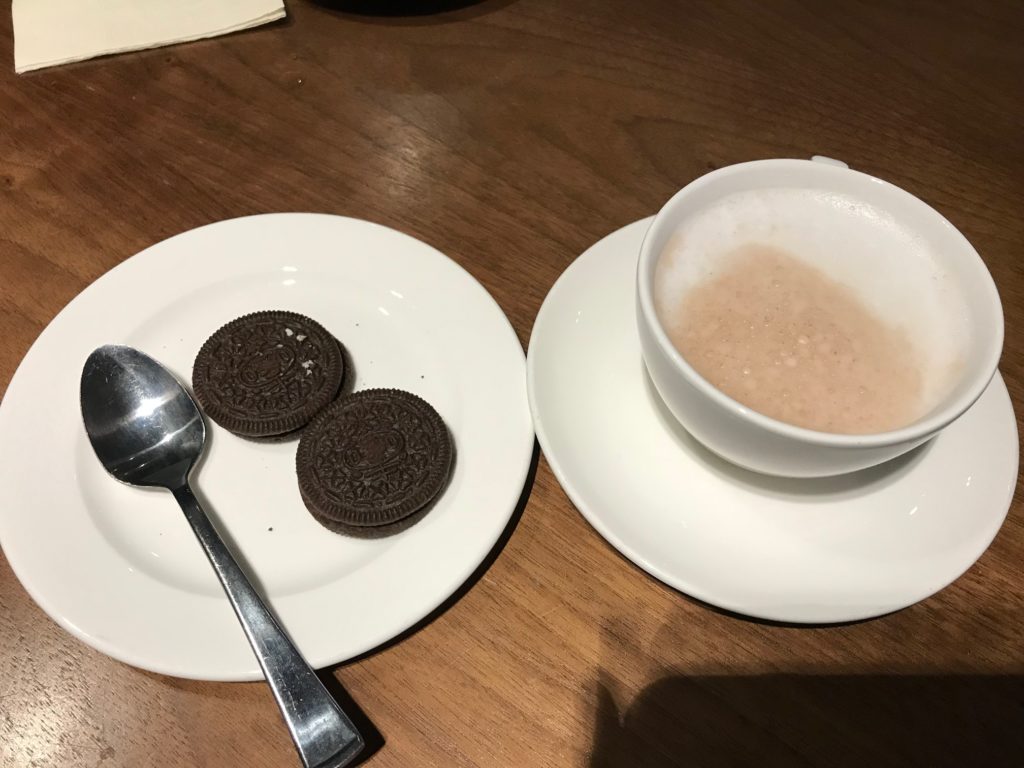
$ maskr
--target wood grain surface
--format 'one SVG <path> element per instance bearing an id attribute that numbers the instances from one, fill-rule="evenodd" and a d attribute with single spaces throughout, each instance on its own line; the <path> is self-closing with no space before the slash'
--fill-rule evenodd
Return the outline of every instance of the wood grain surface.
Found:
<path id="1" fill-rule="evenodd" d="M 1019 2 L 912 2 L 492 0 L 415 16 L 394 4 L 293 1 L 286 21 L 242 34 L 15 76 L 10 17 L 0 23 L 0 392 L 38 334 L 66 303 L 109 268 L 154 242 L 208 222 L 257 212 L 313 210 L 371 219 L 425 240 L 456 259 L 498 299 L 525 347 L 545 292 L 578 254 L 606 233 L 655 211 L 675 190 L 707 170 L 743 160 L 825 154 L 890 180 L 931 203 L 961 229 L 981 253 L 1002 293 L 1007 329 L 1002 369 L 1018 414 L 1024 412 L 1024 6 Z M 953 585 L 918 605 L 873 621 L 820 629 L 777 626 L 724 615 L 657 583 L 616 553 L 577 513 L 541 457 L 527 503 L 486 571 L 437 617 L 401 642 L 324 674 L 341 684 L 378 730 L 372 766 L 583 766 L 588 768 L 763 765 L 1024 766 L 1024 513 L 1018 488 L 1008 519 L 987 554 Z M 0 765 L 153 768 L 298 765 L 265 685 L 191 682 L 149 674 L 113 661 L 65 634 L 36 606 L 0 557 Z"/>

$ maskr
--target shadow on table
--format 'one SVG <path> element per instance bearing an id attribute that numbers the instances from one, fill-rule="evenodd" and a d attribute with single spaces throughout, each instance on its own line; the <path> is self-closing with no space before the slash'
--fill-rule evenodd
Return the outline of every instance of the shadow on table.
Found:
<path id="1" fill-rule="evenodd" d="M 594 745 L 588 768 L 714 768 L 729 766 L 827 766 L 831 768 L 874 766 L 903 766 L 1005 768 L 1024 766 L 1024 676 L 859 676 L 774 674 L 755 676 L 666 676 L 645 688 L 628 706 L 615 701 L 607 680 L 598 681 Z"/>
<path id="2" fill-rule="evenodd" d="M 353 15 L 368 23 L 421 25 L 446 23 L 452 21 L 469 19 L 484 15 L 509 5 L 516 0 L 309 0 L 315 5 L 341 13 Z"/>
<path id="3" fill-rule="evenodd" d="M 354 768 L 365 763 L 379 751 L 385 744 L 384 737 L 357 703 L 348 693 L 340 682 L 330 670 L 321 670 L 316 673 L 326 689 L 335 699 L 351 720 L 357 731 L 362 735 L 364 742 L 364 748 L 353 761 L 349 764 L 349 768 Z"/>

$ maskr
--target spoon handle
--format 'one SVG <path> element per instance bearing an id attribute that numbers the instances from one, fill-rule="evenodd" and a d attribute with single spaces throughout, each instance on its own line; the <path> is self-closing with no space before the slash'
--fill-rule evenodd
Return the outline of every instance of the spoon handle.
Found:
<path id="1" fill-rule="evenodd" d="M 363 749 L 364 739 L 300 654 L 244 574 L 191 490 L 187 483 L 172 491 L 221 582 L 277 701 L 305 768 L 342 768 Z"/>

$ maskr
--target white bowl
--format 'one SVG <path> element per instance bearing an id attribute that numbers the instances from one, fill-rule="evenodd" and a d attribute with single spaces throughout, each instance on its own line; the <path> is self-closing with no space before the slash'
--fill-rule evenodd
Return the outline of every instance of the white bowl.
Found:
<path id="1" fill-rule="evenodd" d="M 761 473 L 793 477 L 820 477 L 855 471 L 892 459 L 927 441 L 965 412 L 983 392 L 996 371 L 1003 340 L 1003 315 L 998 293 L 984 263 L 964 236 L 933 208 L 894 185 L 835 163 L 780 159 L 749 162 L 721 168 L 695 180 L 673 196 L 659 212 L 646 235 L 640 251 L 637 275 L 637 322 L 643 358 L 653 384 L 675 418 L 706 447 L 735 464 Z M 945 385 L 935 404 L 922 417 L 905 427 L 884 433 L 851 435 L 820 432 L 788 424 L 754 411 L 716 389 L 690 366 L 668 338 L 655 309 L 655 272 L 662 251 L 677 228 L 696 213 L 731 195 L 755 190 L 800 189 L 827 199 L 853 200 L 866 211 L 864 260 L 849 258 L 821 268 L 840 267 L 850 277 L 895 304 L 912 310 L 926 303 L 931 286 L 922 282 L 909 260 L 901 266 L 898 254 L 886 256 L 884 277 L 868 257 L 877 222 L 909 239 L 927 255 L 959 298 L 956 321 L 963 334 L 957 375 Z M 837 233 L 832 260 L 851 241 L 851 232 Z"/>

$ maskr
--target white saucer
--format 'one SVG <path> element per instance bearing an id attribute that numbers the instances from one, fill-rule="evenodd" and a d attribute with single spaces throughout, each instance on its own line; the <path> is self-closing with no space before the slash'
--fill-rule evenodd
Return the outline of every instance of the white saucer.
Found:
<path id="1" fill-rule="evenodd" d="M 421 395 L 441 413 L 455 440 L 457 458 L 450 484 L 428 516 L 399 535 L 369 542 L 330 533 L 311 518 L 300 499 L 294 468 L 296 441 L 261 443 L 241 440 L 208 421 L 209 450 L 193 481 L 211 514 L 220 520 L 305 657 L 319 668 L 371 650 L 417 622 L 450 596 L 486 557 L 508 523 L 523 489 L 533 450 L 522 347 L 503 313 L 484 288 L 454 262 L 414 238 L 363 221 L 312 214 L 279 214 L 232 220 L 197 229 L 151 247 L 107 273 L 71 302 L 39 337 L 16 372 L 0 408 L 0 542 L 14 570 L 34 599 L 62 626 L 97 649 L 133 665 L 176 676 L 224 680 L 259 679 L 259 668 L 211 569 L 169 492 L 123 487 L 103 472 L 84 434 L 77 400 L 81 367 L 92 348 L 105 343 L 130 343 L 157 358 L 187 384 L 196 352 L 214 329 L 237 316 L 260 309 L 291 309 L 315 318 L 344 343 L 355 369 L 355 388 L 395 387 Z"/>
<path id="2" fill-rule="evenodd" d="M 998 374 L 975 406 L 931 443 L 887 465 L 844 477 L 815 480 L 774 479 L 736 468 L 706 451 L 683 430 L 662 405 L 645 373 L 635 327 L 634 292 L 636 260 L 650 218 L 623 228 L 590 248 L 565 271 L 548 295 L 535 322 L 527 359 L 528 387 L 536 431 L 547 460 L 572 501 L 597 531 L 630 560 L 667 584 L 705 602 L 738 613 L 781 622 L 818 623 L 850 621 L 876 616 L 911 605 L 948 585 L 975 562 L 991 542 L 1005 518 L 1016 482 L 1018 455 L 1016 423 L 1006 387 Z"/>

